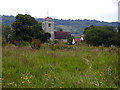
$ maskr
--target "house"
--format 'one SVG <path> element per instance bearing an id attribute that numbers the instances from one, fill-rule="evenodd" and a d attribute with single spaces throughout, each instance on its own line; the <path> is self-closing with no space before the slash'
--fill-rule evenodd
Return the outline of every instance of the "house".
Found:
<path id="1" fill-rule="evenodd" d="M 42 28 L 45 32 L 49 32 L 51 35 L 50 41 L 51 39 L 51 41 L 58 40 L 60 42 L 64 41 L 64 42 L 68 41 L 66 40 L 72 37 L 70 32 L 65 32 L 55 31 L 54 28 L 54 20 L 52 18 L 48 17 L 47 18 L 43 19 L 42 24 Z"/>
<path id="2" fill-rule="evenodd" d="M 78 45 L 80 42 L 84 41 L 85 36 L 83 34 L 81 38 L 75 38 L 73 39 L 72 44 Z"/>
<path id="3" fill-rule="evenodd" d="M 56 40 L 58 40 L 60 44 L 62 42 L 68 42 L 66 41 L 70 38 L 72 38 L 71 33 L 69 32 L 56 31 L 54 31 L 55 39 Z"/>
<path id="4" fill-rule="evenodd" d="M 72 44 L 78 45 L 81 41 L 81 38 L 74 38 Z"/>

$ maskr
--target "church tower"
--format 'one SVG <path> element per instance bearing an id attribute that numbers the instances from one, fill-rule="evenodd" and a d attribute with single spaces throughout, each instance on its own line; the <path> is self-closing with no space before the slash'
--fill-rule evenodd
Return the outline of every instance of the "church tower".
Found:
<path id="1" fill-rule="evenodd" d="M 44 19 L 43 18 L 42 24 L 42 28 L 45 32 L 49 32 L 51 35 L 51 36 L 50 40 L 53 41 L 54 39 L 54 20 L 52 18 L 48 17 Z"/>

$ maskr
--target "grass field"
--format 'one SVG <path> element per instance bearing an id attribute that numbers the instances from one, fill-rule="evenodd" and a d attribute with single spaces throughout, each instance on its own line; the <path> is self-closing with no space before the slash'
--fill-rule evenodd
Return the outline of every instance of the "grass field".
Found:
<path id="1" fill-rule="evenodd" d="M 82 45 L 74 46 L 69 46 L 72 48 L 66 49 L 59 49 L 53 50 L 49 47 L 44 47 L 44 44 L 40 49 L 40 50 L 31 49 L 30 47 L 22 47 L 6 46 L 2 48 L 2 87 L 5 88 L 118 88 L 118 81 L 119 83 L 118 74 L 118 49 L 120 48 L 114 47 L 106 47 L 102 46 L 98 47 L 89 46 L 85 44 L 80 44 Z"/>

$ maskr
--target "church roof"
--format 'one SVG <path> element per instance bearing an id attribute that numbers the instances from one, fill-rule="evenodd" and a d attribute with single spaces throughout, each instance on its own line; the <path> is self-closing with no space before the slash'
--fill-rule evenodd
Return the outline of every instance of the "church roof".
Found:
<path id="1" fill-rule="evenodd" d="M 72 37 L 70 32 L 64 32 L 60 31 L 56 31 L 54 32 L 55 38 L 56 39 L 68 39 Z"/>
<path id="2" fill-rule="evenodd" d="M 49 17 L 48 17 L 45 19 L 53 19 Z"/>
<path id="3" fill-rule="evenodd" d="M 46 18 L 42 20 L 44 21 L 52 21 L 54 20 L 50 17 L 46 17 Z"/>

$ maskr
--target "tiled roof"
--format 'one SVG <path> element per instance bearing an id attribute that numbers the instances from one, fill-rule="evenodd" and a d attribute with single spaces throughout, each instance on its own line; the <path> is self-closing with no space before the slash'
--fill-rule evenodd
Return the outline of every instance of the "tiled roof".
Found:
<path id="1" fill-rule="evenodd" d="M 77 44 L 81 42 L 81 39 L 80 38 L 76 38 L 74 39 L 75 43 L 76 44 Z"/>
<path id="2" fill-rule="evenodd" d="M 56 31 L 54 32 L 55 38 L 56 39 L 68 39 L 72 37 L 70 32 L 64 32 L 60 31 Z"/>
<path id="3" fill-rule="evenodd" d="M 49 17 L 48 17 L 45 19 L 53 19 Z"/>

